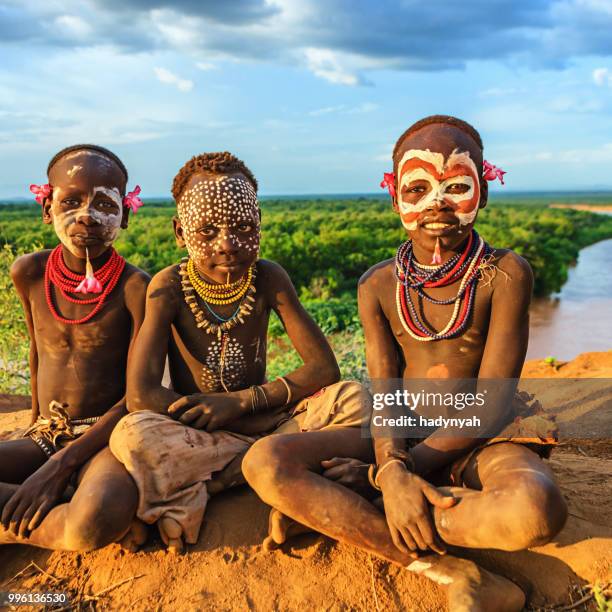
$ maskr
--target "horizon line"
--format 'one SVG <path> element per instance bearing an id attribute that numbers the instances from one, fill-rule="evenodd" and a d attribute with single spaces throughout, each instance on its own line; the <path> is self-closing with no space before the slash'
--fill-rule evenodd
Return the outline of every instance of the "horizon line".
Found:
<path id="1" fill-rule="evenodd" d="M 264 193 L 257 194 L 261 198 L 286 199 L 297 198 L 302 199 L 315 197 L 320 198 L 341 198 L 351 198 L 360 197 L 381 199 L 389 196 L 384 192 L 321 192 L 299 193 Z M 568 194 L 582 194 L 603 195 L 612 194 L 612 187 L 607 188 L 550 190 L 520 189 L 496 190 L 489 193 L 489 198 L 505 197 L 503 195 L 512 195 L 533 194 L 548 195 L 557 194 L 561 195 Z M 33 198 L 26 196 L 0 197 L 0 203 L 19 203 L 33 200 Z M 143 197 L 142 200 L 173 200 L 172 195 L 169 194 L 165 195 L 154 195 Z"/>

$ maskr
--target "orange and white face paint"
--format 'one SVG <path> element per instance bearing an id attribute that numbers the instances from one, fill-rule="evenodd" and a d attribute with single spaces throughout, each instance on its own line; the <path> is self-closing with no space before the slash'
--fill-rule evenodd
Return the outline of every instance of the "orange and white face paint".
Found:
<path id="1" fill-rule="evenodd" d="M 445 160 L 444 154 L 418 149 L 413 149 L 405 152 L 398 165 L 397 202 L 402 223 L 408 231 L 416 230 L 418 217 L 436 202 L 444 202 L 450 206 L 459 220 L 459 225 L 468 225 L 475 219 L 480 201 L 480 182 L 478 170 L 469 153 L 455 151 Z M 414 194 L 410 199 L 408 193 Z M 421 195 L 415 200 L 417 194 Z"/>

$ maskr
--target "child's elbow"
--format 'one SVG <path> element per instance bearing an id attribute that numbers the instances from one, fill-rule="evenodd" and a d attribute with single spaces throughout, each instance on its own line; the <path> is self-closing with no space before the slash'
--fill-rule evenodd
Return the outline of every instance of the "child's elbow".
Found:
<path id="1" fill-rule="evenodd" d="M 321 378 L 325 380 L 322 386 L 327 386 L 331 385 L 340 381 L 341 375 L 338 363 L 334 362 L 327 365 L 321 373 L 320 371 Z"/>
<path id="2" fill-rule="evenodd" d="M 147 401 L 146 394 L 140 393 L 138 389 L 130 391 L 129 389 L 126 398 L 126 403 L 128 413 L 136 412 L 148 409 L 150 403 Z"/>

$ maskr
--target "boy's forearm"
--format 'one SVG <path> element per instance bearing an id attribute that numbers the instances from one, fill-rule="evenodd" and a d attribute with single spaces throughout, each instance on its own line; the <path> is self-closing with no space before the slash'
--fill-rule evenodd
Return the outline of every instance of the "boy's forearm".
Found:
<path id="1" fill-rule="evenodd" d="M 278 408 L 301 400 L 317 392 L 322 388 L 333 384 L 339 381 L 340 377 L 339 369 L 331 367 L 323 369 L 315 364 L 308 363 L 295 370 L 284 375 L 283 376 L 290 390 L 290 396 L 287 386 L 279 379 L 266 383 L 262 387 L 266 395 L 268 409 Z"/>
<path id="2" fill-rule="evenodd" d="M 160 385 L 147 388 L 146 392 L 129 392 L 127 400 L 127 410 L 130 412 L 135 412 L 143 410 L 148 410 L 160 414 L 167 414 L 168 407 L 174 402 L 184 396 Z"/>

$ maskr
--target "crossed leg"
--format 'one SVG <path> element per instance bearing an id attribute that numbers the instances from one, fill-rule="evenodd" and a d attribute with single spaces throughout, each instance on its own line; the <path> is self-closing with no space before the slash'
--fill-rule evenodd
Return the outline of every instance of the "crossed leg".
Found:
<path id="1" fill-rule="evenodd" d="M 19 543 L 57 550 L 84 551 L 102 547 L 123 537 L 129 530 L 136 510 L 138 498 L 136 487 L 126 470 L 115 458 L 107 447 L 98 453 L 83 466 L 79 472 L 76 491 L 69 502 L 59 504 L 50 510 L 39 526 L 26 538 L 19 538 L 0 526 L 0 544 Z M 2 445 L 0 456 L 8 462 L 0 464 L 16 466 L 22 461 L 30 460 L 31 474 L 44 463 L 45 457 L 32 440 L 19 440 L 7 449 L 8 442 Z M 0 482 L 0 512 L 8 500 L 18 488 L 20 484 Z M 10 480 L 2 471 L 0 475 Z M 22 480 L 30 474 L 23 474 Z"/>
<path id="2" fill-rule="evenodd" d="M 321 476 L 320 462 L 331 454 L 368 460 L 370 440 L 362 440 L 360 430 L 330 429 L 322 431 L 280 436 L 270 436 L 259 441 L 249 450 L 243 463 L 244 476 L 263 500 L 284 515 L 332 538 L 349 543 L 423 575 L 446 587 L 451 610 L 521 610 L 524 604 L 524 595 L 518 587 L 506 579 L 481 569 L 472 562 L 447 555 L 428 554 L 415 561 L 415 556 L 401 551 L 393 544 L 384 514 L 358 494 Z M 549 470 L 535 454 L 524 447 L 507 443 L 488 447 L 473 456 L 466 470 L 466 484 L 474 489 L 453 489 L 453 494 L 462 499 L 452 508 L 435 512 L 434 519 L 440 535 L 447 543 L 459 546 L 516 550 L 543 543 L 554 536 L 563 526 L 566 515 L 565 504 Z"/>

